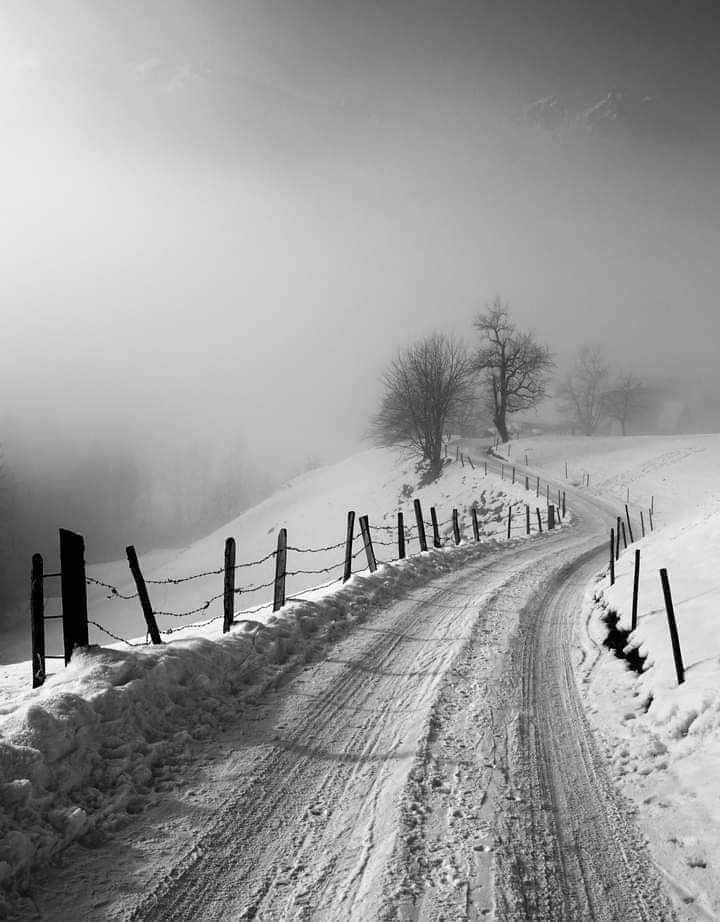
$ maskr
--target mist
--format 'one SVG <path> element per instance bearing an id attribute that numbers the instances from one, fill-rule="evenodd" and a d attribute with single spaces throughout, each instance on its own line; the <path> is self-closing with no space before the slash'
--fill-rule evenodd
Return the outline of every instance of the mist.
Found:
<path id="1" fill-rule="evenodd" d="M 411 3 L 287 2 L 73 3 L 1 3 L 6 30 L 0 42 L 0 99 L 4 141 L 0 159 L 0 351 L 0 438 L 17 481 L 38 498 L 46 488 L 63 502 L 43 501 L 31 532 L 40 548 L 57 526 L 89 521 L 98 502 L 76 474 L 85 465 L 116 491 L 89 554 L 111 554 L 110 535 L 117 532 L 118 557 L 133 528 L 149 541 L 183 541 L 224 518 L 221 500 L 202 508 L 202 492 L 231 490 L 226 519 L 305 466 L 345 455 L 361 447 L 379 396 L 378 375 L 397 349 L 439 327 L 473 342 L 472 319 L 497 292 L 509 301 L 516 320 L 550 344 L 561 368 L 584 341 L 601 344 L 614 362 L 642 376 L 719 382 L 714 357 L 720 324 L 716 307 L 720 242 L 716 64 L 717 18 L 707 4 L 611 4 L 578 18 L 569 3 Z M 591 128 L 583 114 L 619 85 L 632 105 Z M 173 477 L 197 498 L 179 515 L 170 514 L 178 497 L 165 487 Z M 532 104 L 551 95 L 565 111 L 562 120 L 537 116 Z M 158 510 L 155 525 L 135 511 L 123 522 L 117 508 L 138 509 L 150 494 Z"/>

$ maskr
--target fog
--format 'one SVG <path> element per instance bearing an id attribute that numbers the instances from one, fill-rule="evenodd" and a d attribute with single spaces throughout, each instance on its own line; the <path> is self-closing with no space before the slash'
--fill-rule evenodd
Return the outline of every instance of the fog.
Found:
<path id="1" fill-rule="evenodd" d="M 238 502 L 251 502 L 277 482 L 319 459 L 332 460 L 358 448 L 379 397 L 378 375 L 397 348 L 437 328 L 472 339 L 472 318 L 498 292 L 509 301 L 516 320 L 551 345 L 561 367 L 584 341 L 600 343 L 613 361 L 642 375 L 717 380 L 719 219 L 717 18 L 710 3 L 610 3 L 597 10 L 571 2 L 396 2 L 385 4 L 312 0 L 39 3 L 2 1 L 0 208 L 0 437 L 20 479 L 29 469 L 76 471 L 79 458 L 123 457 L 155 485 L 171 460 L 194 455 L 194 471 L 236 457 Z M 604 99 L 612 87 L 623 87 L 624 110 L 591 128 L 580 113 Z M 560 122 L 532 103 L 553 95 L 568 112 Z"/>

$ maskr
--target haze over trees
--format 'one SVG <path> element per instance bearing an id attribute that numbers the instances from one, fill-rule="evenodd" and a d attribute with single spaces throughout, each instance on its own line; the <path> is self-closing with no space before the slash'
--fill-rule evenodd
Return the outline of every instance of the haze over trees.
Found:
<path id="1" fill-rule="evenodd" d="M 603 416 L 605 384 L 609 374 L 609 368 L 601 348 L 596 346 L 583 345 L 571 369 L 563 381 L 558 391 L 564 409 L 574 425 L 580 428 L 584 435 L 590 436 L 594 434 Z"/>
<path id="2" fill-rule="evenodd" d="M 602 410 L 605 416 L 618 422 L 623 436 L 627 435 L 627 428 L 630 421 L 637 416 L 639 412 L 645 409 L 647 404 L 644 388 L 640 380 L 631 372 L 623 372 L 614 386 L 607 390 L 602 396 Z"/>
<path id="3" fill-rule="evenodd" d="M 488 306 L 486 311 L 477 317 L 474 325 L 480 334 L 481 344 L 475 356 L 475 367 L 480 379 L 484 403 L 491 414 L 495 426 L 502 441 L 508 441 L 508 417 L 520 411 L 535 407 L 546 395 L 548 382 L 555 364 L 548 348 L 539 344 L 532 333 L 520 331 L 510 317 L 508 305 L 498 295 Z"/>
<path id="4" fill-rule="evenodd" d="M 443 438 L 449 421 L 464 412 L 472 395 L 474 375 L 473 362 L 463 345 L 453 338 L 437 332 L 399 351 L 380 379 L 385 389 L 380 408 L 371 425 L 371 433 L 377 444 L 403 446 L 418 454 L 427 467 L 427 475 L 431 480 L 439 475 L 442 465 Z"/>

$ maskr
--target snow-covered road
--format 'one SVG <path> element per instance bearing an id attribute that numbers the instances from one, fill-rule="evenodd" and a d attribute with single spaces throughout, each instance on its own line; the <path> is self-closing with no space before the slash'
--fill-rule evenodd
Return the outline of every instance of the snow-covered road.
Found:
<path id="1" fill-rule="evenodd" d="M 587 580 L 604 562 L 606 515 L 596 501 L 576 496 L 573 527 L 528 543 L 478 548 L 465 569 L 440 578 L 376 612 L 327 651 L 326 656 L 287 676 L 274 690 L 238 712 L 237 721 L 202 746 L 173 790 L 106 844 L 93 849 L 72 846 L 62 863 L 34 883 L 26 918 L 134 920 L 303 919 L 312 920 L 435 919 L 586 920 L 661 920 L 673 917 L 625 806 L 615 793 L 582 711 L 572 670 L 570 637 Z"/>

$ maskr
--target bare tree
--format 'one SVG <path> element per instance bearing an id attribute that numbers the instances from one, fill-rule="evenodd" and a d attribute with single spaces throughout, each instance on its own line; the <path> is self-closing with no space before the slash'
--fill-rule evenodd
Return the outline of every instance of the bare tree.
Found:
<path id="1" fill-rule="evenodd" d="M 595 432 L 604 412 L 604 384 L 609 372 L 601 347 L 584 345 L 580 350 L 577 360 L 558 391 L 563 402 L 564 408 L 574 423 L 580 427 L 585 435 L 590 436 Z"/>
<path id="2" fill-rule="evenodd" d="M 461 417 L 463 405 L 471 398 L 473 375 L 473 365 L 464 347 L 454 339 L 439 333 L 434 334 L 399 352 L 381 378 L 384 390 L 381 406 L 371 426 L 371 434 L 377 443 L 383 445 L 402 445 L 417 453 L 428 466 L 428 476 L 433 479 L 439 475 L 442 465 L 443 434 L 449 421 Z"/>
<path id="3" fill-rule="evenodd" d="M 548 382 L 554 363 L 549 349 L 538 344 L 533 334 L 520 332 L 510 318 L 508 306 L 497 296 L 475 320 L 475 326 L 480 333 L 481 345 L 476 354 L 475 365 L 483 384 L 483 395 L 495 426 L 503 442 L 508 441 L 508 415 L 534 407 L 545 397 Z"/>
<path id="4" fill-rule="evenodd" d="M 636 415 L 638 411 L 645 408 L 644 389 L 639 379 L 631 372 L 624 372 L 620 376 L 615 386 L 607 390 L 602 396 L 602 405 L 605 415 L 619 422 L 621 426 L 621 432 L 624 437 L 627 433 L 627 426 L 630 420 Z"/>

